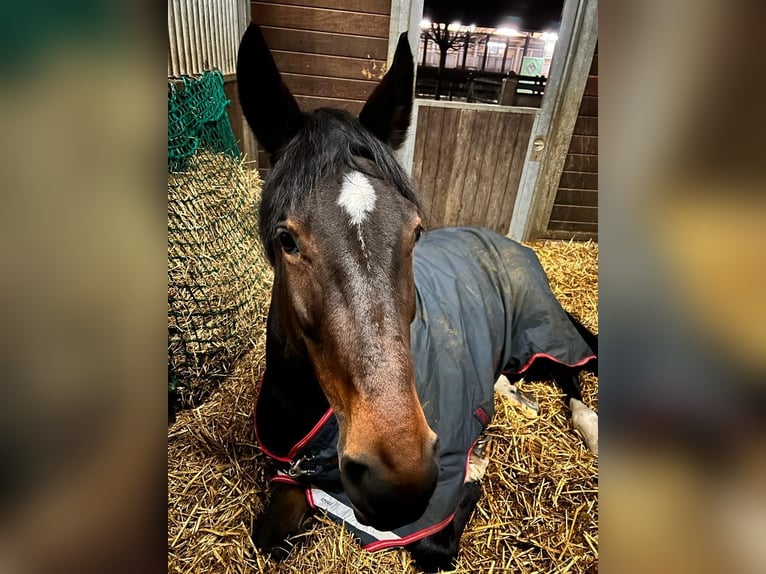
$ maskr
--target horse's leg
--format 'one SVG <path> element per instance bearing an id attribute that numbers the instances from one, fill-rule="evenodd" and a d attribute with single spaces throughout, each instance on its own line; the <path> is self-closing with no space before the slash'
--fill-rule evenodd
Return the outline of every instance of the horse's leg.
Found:
<path id="1" fill-rule="evenodd" d="M 566 395 L 566 401 L 570 409 L 573 427 L 581 434 L 588 449 L 594 454 L 598 455 L 598 415 L 583 403 L 579 385 L 578 370 L 560 365 L 555 365 L 550 368 L 553 379 Z"/>
<path id="2" fill-rule="evenodd" d="M 476 505 L 481 497 L 481 487 L 479 481 L 486 471 L 489 459 L 472 454 L 470 460 L 467 481 L 463 484 L 459 504 L 453 519 L 447 527 L 436 533 L 411 544 L 406 547 L 419 567 L 426 572 L 431 572 L 454 569 L 458 554 L 460 539 Z"/>
<path id="3" fill-rule="evenodd" d="M 255 531 L 253 537 L 255 546 L 277 560 L 282 560 L 289 554 L 290 546 L 287 542 L 287 537 L 299 531 L 309 508 L 303 487 L 289 484 L 277 484 L 274 489 L 266 511 Z"/>

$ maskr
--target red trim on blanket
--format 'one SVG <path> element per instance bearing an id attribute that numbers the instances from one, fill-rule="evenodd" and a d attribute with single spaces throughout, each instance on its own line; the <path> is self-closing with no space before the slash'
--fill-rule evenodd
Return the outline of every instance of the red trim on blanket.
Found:
<path id="1" fill-rule="evenodd" d="M 293 446 L 288 455 L 291 459 L 314 437 L 335 412 L 330 407 L 306 436 Z"/>
<path id="2" fill-rule="evenodd" d="M 292 463 L 295 456 L 319 431 L 333 413 L 333 409 L 331 407 L 320 419 L 305 437 L 304 437 L 289 450 L 288 457 L 280 456 L 270 451 L 259 437 L 256 414 L 256 410 L 254 408 L 253 416 L 253 420 L 256 439 L 263 452 L 271 458 L 280 462 L 288 463 Z M 258 386 L 258 396 L 263 382 L 263 375 Z"/>
<path id="3" fill-rule="evenodd" d="M 294 485 L 300 485 L 301 483 L 288 476 L 282 475 L 275 475 L 270 479 L 269 483 L 284 483 Z"/>
<path id="4" fill-rule="evenodd" d="M 376 541 L 363 546 L 363 549 L 370 552 L 378 551 L 386 548 L 397 547 L 402 547 L 444 529 L 454 518 L 456 511 L 442 521 L 432 526 L 398 539 Z"/>
<path id="5" fill-rule="evenodd" d="M 502 372 L 506 372 L 514 374 L 521 374 L 529 368 L 536 359 L 545 358 L 557 363 L 571 367 L 580 367 L 593 360 L 597 359 L 597 355 L 590 355 L 579 361 L 573 364 L 567 363 L 545 353 L 540 352 L 533 354 L 524 366 L 518 371 L 505 370 Z"/>
<path id="6" fill-rule="evenodd" d="M 306 497 L 309 505 L 312 509 L 316 509 L 316 505 L 314 501 L 312 491 L 312 487 L 308 486 L 310 487 L 306 487 L 305 492 Z"/>

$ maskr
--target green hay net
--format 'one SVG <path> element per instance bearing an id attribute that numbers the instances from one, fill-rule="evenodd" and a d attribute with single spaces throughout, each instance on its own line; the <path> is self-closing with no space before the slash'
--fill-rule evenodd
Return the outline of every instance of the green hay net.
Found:
<path id="1" fill-rule="evenodd" d="M 223 89 L 223 76 L 218 72 L 208 72 L 198 78 L 169 82 L 168 111 L 168 362 L 169 398 L 176 409 L 198 405 L 232 369 L 237 359 L 255 339 L 254 334 L 266 315 L 271 283 L 271 270 L 264 257 L 257 235 L 257 216 L 260 199 L 260 182 L 257 173 L 244 165 L 227 114 L 228 100 Z"/>
<path id="2" fill-rule="evenodd" d="M 177 82 L 169 82 L 168 111 L 168 171 L 182 171 L 186 169 L 189 158 L 199 150 L 205 150 L 224 153 L 237 158 L 240 154 L 226 110 L 230 103 L 223 89 L 224 83 L 222 74 L 218 71 L 210 71 L 197 78 L 183 78 Z"/>

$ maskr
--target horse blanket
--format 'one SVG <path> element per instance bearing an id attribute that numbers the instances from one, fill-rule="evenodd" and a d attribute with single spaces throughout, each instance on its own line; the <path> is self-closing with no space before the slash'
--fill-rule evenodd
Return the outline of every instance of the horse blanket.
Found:
<path id="1" fill-rule="evenodd" d="M 440 474 L 436 489 L 423 516 L 417 521 L 390 532 L 382 532 L 357 522 L 341 484 L 337 451 L 338 427 L 332 411 L 328 411 L 295 451 L 292 463 L 283 462 L 277 480 L 296 482 L 305 486 L 309 503 L 345 525 L 369 551 L 405 545 L 441 530 L 451 521 L 457 508 L 473 445 L 494 414 L 494 383 L 502 373 L 521 374 L 538 358 L 544 357 L 569 366 L 583 365 L 595 357 L 551 292 L 545 272 L 531 249 L 489 230 L 480 228 L 446 228 L 424 233 L 414 252 L 414 271 L 417 311 L 411 326 L 411 346 L 415 368 L 417 392 L 427 420 L 440 439 Z"/>

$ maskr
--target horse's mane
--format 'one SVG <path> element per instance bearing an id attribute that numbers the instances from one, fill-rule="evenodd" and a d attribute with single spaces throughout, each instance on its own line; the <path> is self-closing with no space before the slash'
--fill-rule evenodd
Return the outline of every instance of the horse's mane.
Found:
<path id="1" fill-rule="evenodd" d="M 335 109 L 321 108 L 305 115 L 303 126 L 296 136 L 273 158 L 273 166 L 265 183 L 261 200 L 259 233 L 261 241 L 270 262 L 275 263 L 272 242 L 278 224 L 288 211 L 294 210 L 307 197 L 316 190 L 322 181 L 332 174 L 351 169 L 360 171 L 374 178 L 381 178 L 394 186 L 404 198 L 414 203 L 420 213 L 421 204 L 409 177 L 396 159 L 391 148 L 381 142 L 359 123 L 358 119 L 346 111 Z"/>

